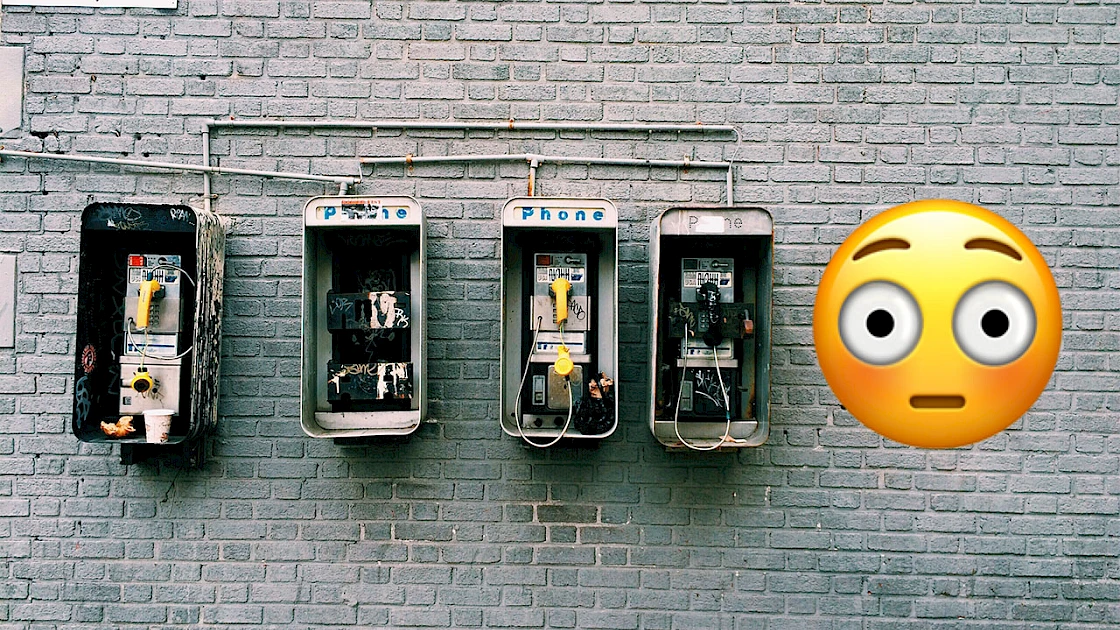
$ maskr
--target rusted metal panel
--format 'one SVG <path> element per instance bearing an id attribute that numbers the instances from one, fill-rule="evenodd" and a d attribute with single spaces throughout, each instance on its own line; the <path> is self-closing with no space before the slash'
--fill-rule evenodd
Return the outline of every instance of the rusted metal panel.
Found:
<path id="1" fill-rule="evenodd" d="M 223 301 L 225 246 L 225 236 L 230 220 L 211 212 L 195 209 L 197 228 L 196 233 L 198 285 L 194 324 L 194 360 L 192 366 L 192 380 L 193 392 L 191 406 L 193 437 L 210 432 L 217 425 L 221 347 L 221 329 Z"/>

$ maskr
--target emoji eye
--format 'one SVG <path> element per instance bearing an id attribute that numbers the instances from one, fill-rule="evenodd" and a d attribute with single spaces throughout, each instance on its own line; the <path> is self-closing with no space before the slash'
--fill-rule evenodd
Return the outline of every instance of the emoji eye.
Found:
<path id="1" fill-rule="evenodd" d="M 889 365 L 902 359 L 914 349 L 920 336 L 922 325 L 921 313 L 916 302 L 909 292 L 895 284 L 882 281 L 873 281 L 860 286 L 849 295 L 840 310 L 839 325 L 840 336 L 845 346 L 857 359 L 873 365 Z"/>
<path id="2" fill-rule="evenodd" d="M 953 331 L 958 344 L 968 356 L 979 363 L 991 366 L 1004 365 L 1020 357 L 1032 343 L 1036 327 L 1035 311 L 1029 299 L 1019 288 L 1004 282 L 992 281 L 975 286 L 964 294 L 956 306 L 953 319 Z"/>

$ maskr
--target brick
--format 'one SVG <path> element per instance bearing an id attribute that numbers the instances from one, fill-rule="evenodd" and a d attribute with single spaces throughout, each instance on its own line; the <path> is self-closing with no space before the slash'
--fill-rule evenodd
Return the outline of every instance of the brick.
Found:
<path id="1" fill-rule="evenodd" d="M 231 2 L 222 2 L 222 15 L 236 17 L 270 17 L 274 18 L 279 17 L 279 2 L 274 0 L 231 0 Z"/>
<path id="2" fill-rule="evenodd" d="M 79 94 L 87 94 L 91 92 L 91 83 L 89 77 L 40 77 L 36 76 L 30 78 L 30 92 L 60 93 Z"/>
<path id="3" fill-rule="evenodd" d="M 94 52 L 94 38 L 90 37 L 56 35 L 58 36 L 40 36 L 33 39 L 32 50 L 38 54 L 58 54 L 62 53 L 75 54 L 88 54 Z"/>
<path id="4" fill-rule="evenodd" d="M 210 37 L 229 37 L 232 33 L 232 21 L 216 20 L 179 19 L 172 22 L 173 32 L 180 35 Z"/>
<path id="5" fill-rule="evenodd" d="M 362 2 L 320 2 L 312 2 L 312 16 L 316 18 L 335 19 L 369 19 L 371 16 L 371 4 Z"/>
<path id="6" fill-rule="evenodd" d="M 487 24 L 457 24 L 455 27 L 455 38 L 459 41 L 511 41 L 513 38 L 512 29 L 509 25 Z"/>

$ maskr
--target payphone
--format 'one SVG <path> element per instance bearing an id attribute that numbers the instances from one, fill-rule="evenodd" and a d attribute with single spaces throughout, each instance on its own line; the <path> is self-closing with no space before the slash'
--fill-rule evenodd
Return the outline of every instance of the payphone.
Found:
<path id="1" fill-rule="evenodd" d="M 418 202 L 408 197 L 375 197 L 337 196 L 312 198 L 304 209 L 304 244 L 301 426 L 310 437 L 347 438 L 411 434 L 425 418 L 424 285 L 425 221 Z"/>
<path id="2" fill-rule="evenodd" d="M 123 463 L 131 463 L 167 448 L 148 444 L 179 445 L 179 453 L 193 465 L 202 462 L 198 439 L 216 424 L 225 223 L 212 213 L 187 207 L 123 204 L 93 204 L 83 212 L 80 250 L 73 432 L 80 440 L 90 442 L 120 442 Z M 172 420 L 165 439 L 161 425 L 158 438 L 149 425 L 158 416 L 162 424 L 168 415 Z"/>
<path id="3" fill-rule="evenodd" d="M 190 277 L 182 267 L 182 256 L 173 254 L 128 254 L 127 259 L 127 278 L 124 315 L 121 325 L 125 333 L 124 350 L 120 357 L 121 368 L 120 413 L 142 414 L 146 410 L 165 408 L 179 414 L 179 384 L 183 361 L 190 348 L 180 352 L 183 340 L 182 287 Z"/>
<path id="4" fill-rule="evenodd" d="M 680 208 L 667 210 L 654 222 L 651 239 L 651 286 L 653 314 L 651 431 L 663 445 L 704 451 L 764 444 L 769 432 L 769 386 L 773 224 L 768 212 L 756 208 L 725 208 Z"/>
<path id="5" fill-rule="evenodd" d="M 617 210 L 608 200 L 594 199 L 526 197 L 508 200 L 502 211 L 502 285 L 501 426 L 506 433 L 517 436 L 533 446 L 548 447 L 566 438 L 605 438 L 617 427 L 617 400 L 614 383 L 618 368 L 617 337 Z"/>

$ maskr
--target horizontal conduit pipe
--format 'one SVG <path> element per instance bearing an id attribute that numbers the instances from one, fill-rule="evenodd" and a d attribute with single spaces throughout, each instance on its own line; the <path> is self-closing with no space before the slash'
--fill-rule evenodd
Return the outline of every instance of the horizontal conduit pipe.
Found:
<path id="1" fill-rule="evenodd" d="M 360 158 L 360 164 L 389 165 L 411 165 L 429 163 L 478 162 L 491 161 L 526 161 L 532 166 L 542 163 L 571 164 L 594 164 L 628 166 L 655 166 L 689 168 L 727 168 L 728 172 L 726 181 L 727 193 L 727 205 L 732 207 L 734 198 L 733 181 L 733 166 L 732 162 L 714 161 L 671 160 L 651 160 L 628 158 L 609 158 L 566 156 L 552 156 L 533 154 L 485 154 L 481 155 L 459 155 L 437 156 L 372 157 Z M 536 183 L 531 171 L 530 175 L 531 187 Z"/>
<path id="2" fill-rule="evenodd" d="M 500 122 L 426 121 L 390 120 L 365 121 L 357 120 L 285 120 L 265 119 L 231 120 L 212 119 L 202 121 L 205 143 L 209 145 L 209 131 L 213 128 L 348 129 L 375 129 L 382 128 L 408 130 L 415 129 L 460 130 L 513 130 L 655 132 L 678 132 L 733 133 L 737 142 L 741 142 L 741 135 L 737 127 L 733 125 L 695 123 L 691 124 L 653 123 L 540 122 L 511 120 Z M 553 163 L 570 163 L 627 165 L 638 166 L 694 166 L 700 168 L 727 168 L 727 206 L 733 206 L 733 162 L 717 162 L 671 163 L 667 161 L 568 161 L 553 159 Z M 369 164 L 394 162 L 362 161 Z M 534 156 L 530 155 L 520 159 L 532 160 Z M 424 158 L 413 158 L 413 163 L 417 163 Z"/>
<path id="3" fill-rule="evenodd" d="M 327 182 L 342 184 L 358 184 L 359 178 L 269 171 L 249 169 L 193 165 L 180 163 L 158 162 L 76 155 L 41 153 L 0 149 L 0 157 L 13 157 L 119 165 L 169 170 L 185 172 L 195 172 L 219 174 L 256 176 L 269 178 Z"/>
<path id="4" fill-rule="evenodd" d="M 590 131 L 686 132 L 733 133 L 738 139 L 739 131 L 734 125 L 705 124 L 701 123 L 685 124 L 605 123 L 577 123 L 518 121 L 488 122 L 434 121 L 383 120 L 375 121 L 345 120 L 274 120 L 262 119 L 240 120 L 216 120 L 203 121 L 204 128 L 276 128 L 299 129 L 325 128 L 346 129 L 376 129 L 380 128 L 409 130 L 415 129 L 462 130 L 534 130 L 557 131 L 563 130 Z"/>
<path id="5" fill-rule="evenodd" d="M 478 155 L 379 157 L 360 158 L 361 164 L 397 164 L 406 165 L 428 163 L 503 161 L 520 161 L 529 162 L 536 160 L 541 163 L 572 164 L 594 164 L 628 166 L 650 166 L 712 168 L 728 168 L 732 163 L 719 161 L 663 160 L 624 158 L 611 158 L 568 156 L 553 156 L 533 154 L 484 154 Z"/>

